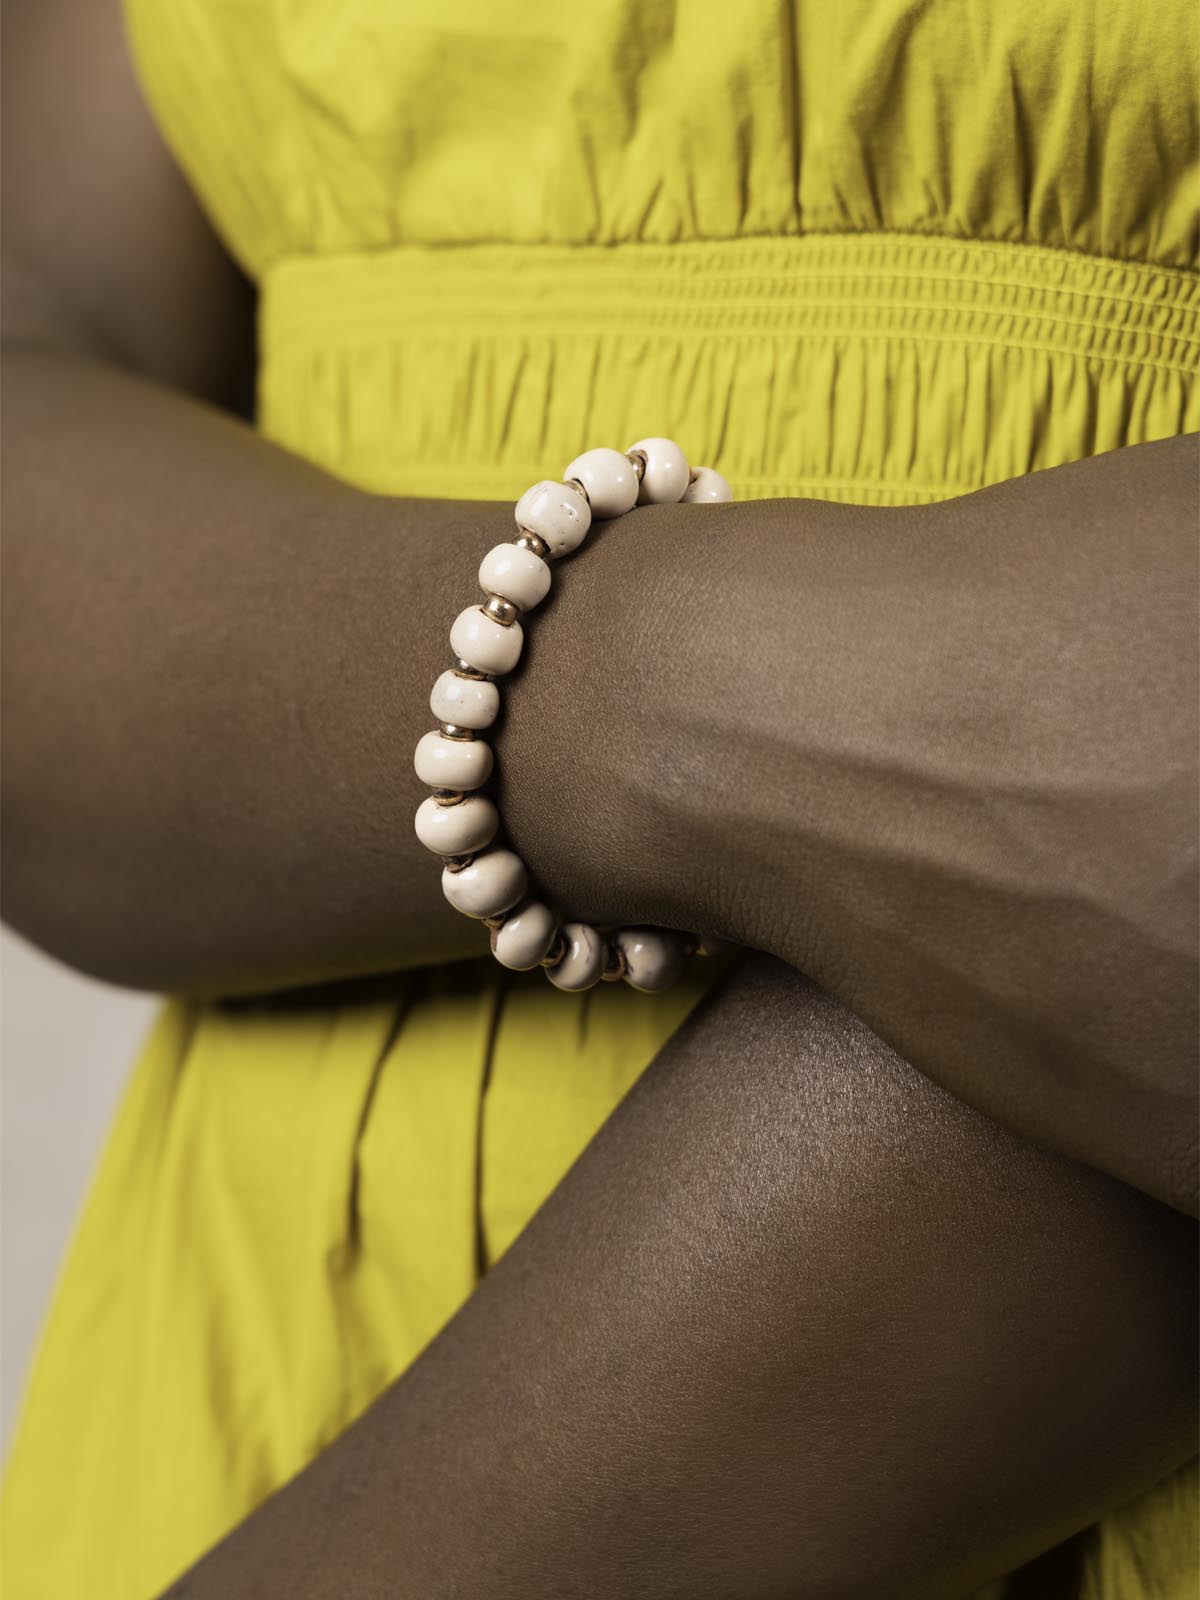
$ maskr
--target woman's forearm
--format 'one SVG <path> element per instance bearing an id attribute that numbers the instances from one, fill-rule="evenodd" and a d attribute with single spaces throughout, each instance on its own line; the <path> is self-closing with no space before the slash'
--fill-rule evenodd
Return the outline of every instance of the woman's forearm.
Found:
<path id="1" fill-rule="evenodd" d="M 789 501 L 720 508 L 649 508 L 595 533 L 581 558 L 565 565 L 526 647 L 531 668 L 507 684 L 498 773 L 501 806 L 517 845 L 552 898 L 597 921 L 656 920 L 768 948 L 819 978 L 918 1066 L 998 1119 L 1185 1207 L 1195 1208 L 1195 445 L 1182 439 L 1026 478 L 958 501 L 901 511 Z M 54 954 L 116 981 L 192 991 L 261 990 L 482 951 L 482 935 L 443 904 L 436 867 L 412 835 L 412 741 L 431 720 L 426 698 L 454 610 L 471 599 L 478 555 L 512 531 L 509 511 L 492 505 L 383 500 L 359 492 L 267 445 L 242 423 L 98 361 L 28 344 L 5 360 L 5 915 Z"/>
<path id="2" fill-rule="evenodd" d="M 718 932 L 781 955 L 822 981 L 917 1066 L 1002 1121 L 1190 1209 L 1196 1203 L 1196 440 L 1180 438 L 1033 475 L 949 503 L 896 510 L 802 502 L 650 510 L 606 530 L 566 577 L 539 637 L 554 652 L 569 639 L 595 675 L 593 722 L 576 725 L 555 686 L 532 672 L 514 687 L 506 732 L 507 814 L 518 846 L 585 916 L 623 913 Z M 644 575 L 632 625 L 615 618 L 611 598 L 632 566 Z M 556 769 L 552 807 L 533 767 L 534 741 L 572 755 Z M 615 625 L 623 654 L 614 662 L 607 643 Z"/>
<path id="3" fill-rule="evenodd" d="M 224 991 L 265 988 L 454 957 L 480 949 L 480 932 L 445 906 L 435 865 L 413 835 L 412 812 L 419 788 L 410 763 L 415 734 L 430 725 L 429 683 L 448 657 L 447 630 L 455 609 L 474 598 L 474 569 L 488 544 L 511 535 L 511 511 L 485 505 L 391 501 L 357 492 L 266 443 L 244 424 L 164 388 L 83 356 L 30 345 L 6 350 L 4 396 L 4 889 L 6 918 L 56 955 L 104 978 L 151 988 Z"/>
<path id="4" fill-rule="evenodd" d="M 1179 439 L 1040 474 L 914 515 L 912 547 L 900 525 L 887 560 L 882 532 L 868 543 L 876 574 L 855 581 L 852 549 L 830 553 L 809 610 L 806 645 L 794 627 L 796 705 L 788 760 L 764 768 L 757 819 L 734 835 L 730 883 L 743 875 L 759 889 L 733 924 L 751 942 L 795 957 L 913 1062 L 987 1113 L 1195 1213 L 1197 1206 L 1197 842 L 1197 440 Z M 796 542 L 776 548 L 775 588 L 805 582 Z M 787 870 L 777 871 L 771 825 L 794 819 Z"/>
<path id="5" fill-rule="evenodd" d="M 1193 1226 L 1113 1181 L 1010 1137 L 908 1068 L 831 998 L 777 962 L 753 956 L 673 1039 L 521 1237 L 426 1355 L 342 1439 L 173 1590 L 179 1600 L 286 1595 L 302 1600 L 367 1593 L 391 1600 L 538 1596 L 726 1600 L 770 1595 L 956 1597 L 1027 1559 L 1155 1481 L 1195 1448 Z"/>

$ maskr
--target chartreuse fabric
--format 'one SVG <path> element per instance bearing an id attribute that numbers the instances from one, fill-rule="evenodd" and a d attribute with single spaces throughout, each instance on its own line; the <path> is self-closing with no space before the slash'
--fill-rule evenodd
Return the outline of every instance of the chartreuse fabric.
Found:
<path id="1" fill-rule="evenodd" d="M 727 474 L 738 497 L 807 496 L 885 504 L 930 501 L 1121 446 L 1200 428 L 1196 40 L 1191 0 L 828 0 L 237 0 L 127 0 L 130 37 L 145 93 L 182 168 L 261 296 L 259 426 L 269 438 L 359 486 L 396 495 L 509 498 L 589 444 L 663 432 Z M 706 978 L 655 999 L 613 985 L 572 997 L 483 961 L 408 974 L 372 999 L 226 1005 L 168 1003 L 144 1051 L 99 1171 L 35 1364 L 8 1476 L 6 1600 L 148 1597 L 333 1438 L 428 1342 L 521 1227 L 699 996 Z M 1194 1472 L 1187 1469 L 1080 1536 L 1079 1600 L 1182 1600 L 1195 1582 Z"/>

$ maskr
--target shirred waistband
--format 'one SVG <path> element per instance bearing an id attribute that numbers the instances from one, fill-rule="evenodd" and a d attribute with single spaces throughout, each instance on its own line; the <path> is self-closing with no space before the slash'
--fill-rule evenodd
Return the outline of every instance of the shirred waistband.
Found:
<path id="1" fill-rule="evenodd" d="M 528 475 L 554 469 L 544 452 L 597 441 L 564 426 L 696 432 L 742 493 L 823 493 L 832 498 L 928 499 L 1122 443 L 1200 425 L 1200 274 L 1025 245 L 866 233 L 670 245 L 405 247 L 374 253 L 280 260 L 263 275 L 261 418 L 271 436 L 370 486 L 405 493 L 506 495 Z M 365 418 L 368 400 L 397 424 L 389 443 Z M 1117 437 L 1108 414 L 1115 405 L 1125 416 Z"/>
<path id="2" fill-rule="evenodd" d="M 917 335 L 1010 343 L 1195 372 L 1200 357 L 1200 278 L 1187 272 L 1033 247 L 869 234 L 651 246 L 572 247 L 530 246 L 413 247 L 358 255 L 283 259 L 268 273 L 263 326 L 265 340 L 370 342 L 384 330 L 444 328 L 487 332 L 500 324 L 507 329 L 693 333 L 749 331 Z"/>

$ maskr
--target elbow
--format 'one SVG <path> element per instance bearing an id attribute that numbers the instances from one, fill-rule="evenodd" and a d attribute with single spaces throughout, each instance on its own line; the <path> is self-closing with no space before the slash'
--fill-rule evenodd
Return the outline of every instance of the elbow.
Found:
<path id="1" fill-rule="evenodd" d="M 169 972 L 161 949 L 156 950 L 152 929 L 143 929 L 135 907 L 117 894 L 98 863 L 77 849 L 71 850 L 33 825 L 26 808 L 14 804 L 10 793 L 5 793 L 3 811 L 3 851 L 0 860 L 0 916 L 4 924 L 47 955 L 84 976 L 124 989 L 157 992 L 174 989 L 174 974 Z"/>
<path id="2" fill-rule="evenodd" d="M 117 988 L 150 993 L 174 992 L 176 988 L 160 961 L 153 960 L 151 951 L 110 928 L 103 928 L 81 911 L 66 913 L 35 895 L 9 888 L 9 872 L 5 871 L 5 888 L 0 903 L 0 920 L 10 929 L 46 955 L 80 975 Z"/>

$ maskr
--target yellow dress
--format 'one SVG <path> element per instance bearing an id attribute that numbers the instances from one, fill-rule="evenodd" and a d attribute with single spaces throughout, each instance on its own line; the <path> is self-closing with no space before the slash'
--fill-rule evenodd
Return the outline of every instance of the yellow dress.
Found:
<path id="1" fill-rule="evenodd" d="M 941 0 L 589 0 L 342 0 L 127 0 L 135 62 L 164 133 L 218 228 L 261 292 L 259 423 L 266 436 L 360 486 L 393 494 L 509 498 L 589 444 L 667 433 L 728 475 L 739 497 L 791 495 L 885 503 L 932 500 L 1113 448 L 1200 427 L 1196 43 L 1191 0 Z M 705 978 L 653 1000 L 610 986 L 571 998 L 482 962 L 403 976 L 387 997 L 338 1004 L 167 1004 L 137 1069 L 69 1258 L 29 1389 L 6 1492 L 7 1600 L 143 1600 L 330 1441 L 418 1353 L 519 1229 L 700 994 Z M 1081 1537 L 1081 1600 L 1175 1600 L 1193 1592 L 1195 1475 L 1185 1471 Z"/>

